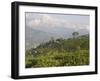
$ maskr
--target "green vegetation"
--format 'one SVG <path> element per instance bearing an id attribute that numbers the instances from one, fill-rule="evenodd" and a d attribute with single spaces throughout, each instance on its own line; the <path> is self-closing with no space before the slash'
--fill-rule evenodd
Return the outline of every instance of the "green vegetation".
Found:
<path id="1" fill-rule="evenodd" d="M 51 67 L 66 66 L 74 66 L 89 65 L 89 35 L 85 35 L 79 36 L 79 33 L 78 32 L 74 32 L 72 33 L 73 37 L 74 38 L 65 39 L 61 38 L 53 40 L 55 39 L 52 36 L 51 40 L 45 43 L 41 44 L 35 48 L 32 48 L 26 51 L 25 56 L 25 60 L 26 68 L 39 67 Z"/>

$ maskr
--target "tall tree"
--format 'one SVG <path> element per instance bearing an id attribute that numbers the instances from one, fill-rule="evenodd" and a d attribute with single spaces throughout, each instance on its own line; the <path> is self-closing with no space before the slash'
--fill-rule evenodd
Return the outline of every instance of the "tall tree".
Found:
<path id="1" fill-rule="evenodd" d="M 72 33 L 73 37 L 73 38 L 77 38 L 79 34 L 79 32 L 74 32 Z"/>

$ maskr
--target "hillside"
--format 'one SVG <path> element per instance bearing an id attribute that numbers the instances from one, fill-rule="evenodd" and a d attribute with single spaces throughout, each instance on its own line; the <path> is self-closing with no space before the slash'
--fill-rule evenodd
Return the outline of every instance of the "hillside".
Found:
<path id="1" fill-rule="evenodd" d="M 51 38 L 52 37 L 58 38 L 62 36 L 60 36 L 52 33 L 48 33 L 44 31 L 34 29 L 27 27 L 26 28 L 25 33 L 26 31 L 25 36 L 25 48 L 27 49 L 31 49 L 29 48 L 35 47 L 42 43 L 49 41 Z"/>
<path id="2" fill-rule="evenodd" d="M 34 27 L 34 28 L 26 26 L 25 29 L 25 48 L 26 50 L 31 48 L 36 47 L 40 44 L 45 42 L 49 42 L 47 41 L 51 40 L 52 36 L 54 39 L 62 38 L 67 39 L 67 38 L 71 38 L 73 36 L 71 34 L 76 30 L 71 29 L 71 27 L 66 28 L 64 27 L 56 27 L 58 28 L 54 27 L 48 27 L 48 30 L 46 26 L 40 27 Z M 88 34 L 88 31 L 84 29 L 80 29 L 77 31 L 81 34 L 80 35 Z"/>
<path id="3" fill-rule="evenodd" d="M 30 48 L 32 49 L 27 50 L 25 55 L 27 56 L 25 58 L 26 68 L 45 67 L 51 67 L 66 66 L 76 66 L 85 65 L 89 65 L 89 36 L 87 33 L 86 35 L 82 35 L 74 38 L 63 39 L 63 38 L 54 39 L 53 37 L 48 41 L 44 43 L 42 43 L 35 48 Z"/>

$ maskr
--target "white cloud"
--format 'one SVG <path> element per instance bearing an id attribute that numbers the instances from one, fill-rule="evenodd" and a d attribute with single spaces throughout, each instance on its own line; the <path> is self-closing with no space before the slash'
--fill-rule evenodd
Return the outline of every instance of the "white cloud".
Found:
<path id="1" fill-rule="evenodd" d="M 41 27 L 45 26 L 44 25 L 48 27 L 61 27 L 59 26 L 63 27 L 62 26 L 66 28 L 71 28 L 76 30 L 83 29 L 89 30 L 89 25 L 88 24 L 80 23 L 73 22 L 66 20 L 68 19 L 54 17 L 50 15 L 46 14 L 39 14 L 39 16 L 38 14 L 39 18 L 35 18 L 31 19 L 28 23 L 29 27 L 35 28 L 43 26 Z M 27 15 L 26 19 L 27 18 L 30 17 L 30 19 L 32 15 Z"/>
<path id="2" fill-rule="evenodd" d="M 42 22 L 38 19 L 34 19 L 36 20 L 31 20 L 29 23 L 30 28 L 32 25 L 32 27 L 36 27 L 40 25 L 41 23 Z"/>

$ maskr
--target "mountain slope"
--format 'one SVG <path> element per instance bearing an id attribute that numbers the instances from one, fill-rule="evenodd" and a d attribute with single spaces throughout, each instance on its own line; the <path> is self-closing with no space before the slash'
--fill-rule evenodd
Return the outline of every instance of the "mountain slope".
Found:
<path id="1" fill-rule="evenodd" d="M 49 33 L 42 31 L 34 29 L 27 27 L 26 26 L 25 33 L 25 48 L 27 49 L 38 46 L 41 42 L 42 43 L 49 41 L 53 36 L 56 40 L 56 38 L 62 37 L 61 36 L 51 33 Z"/>
<path id="2" fill-rule="evenodd" d="M 51 40 L 52 36 L 54 39 L 60 38 L 64 38 L 65 39 L 73 37 L 72 36 L 72 33 L 76 30 L 74 30 L 70 28 L 59 27 L 57 28 L 52 28 L 52 27 L 48 29 L 45 28 L 47 27 L 43 27 L 39 28 L 38 27 L 36 28 L 26 27 L 25 30 L 25 48 L 27 49 L 38 46 L 40 44 L 48 41 Z M 81 35 L 88 34 L 88 31 L 86 30 L 80 30 L 82 29 L 78 30 L 79 34 Z"/>

